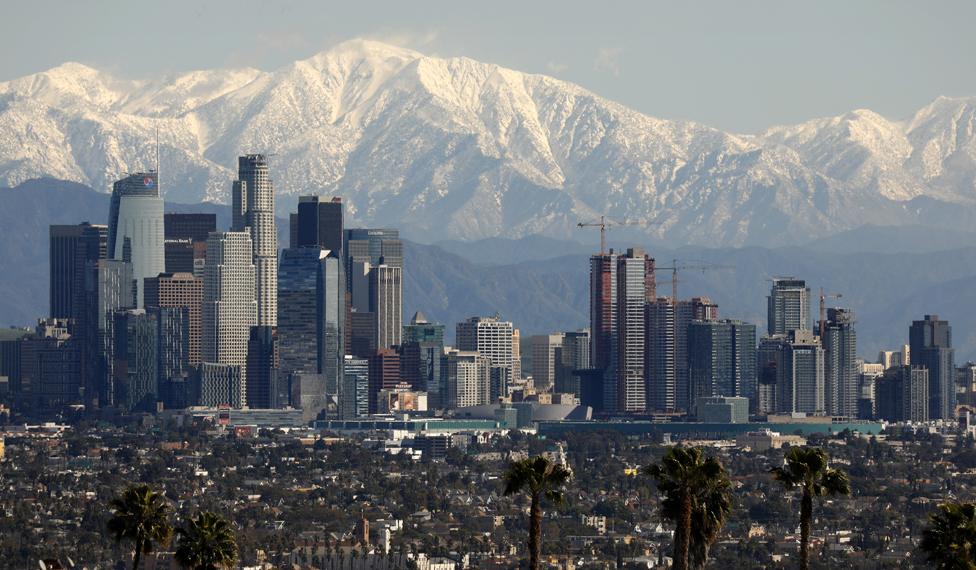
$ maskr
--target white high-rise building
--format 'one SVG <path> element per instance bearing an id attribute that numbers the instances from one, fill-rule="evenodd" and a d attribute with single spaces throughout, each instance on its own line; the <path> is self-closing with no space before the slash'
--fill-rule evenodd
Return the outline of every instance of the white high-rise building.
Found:
<path id="1" fill-rule="evenodd" d="M 257 326 L 277 326 L 277 273 L 278 255 L 277 232 L 274 214 L 274 192 L 265 154 L 252 154 L 239 157 L 238 180 L 234 181 L 232 191 L 232 205 L 233 209 L 232 230 L 236 232 L 248 231 L 252 244 L 252 260 L 255 271 L 255 296 L 257 303 Z"/>
<path id="2" fill-rule="evenodd" d="M 490 366 L 505 369 L 498 381 L 500 385 L 495 390 L 502 396 L 506 396 L 506 392 L 512 381 L 513 365 L 513 342 L 514 328 L 512 322 L 502 321 L 498 316 L 488 317 L 479 317 L 475 316 L 456 324 L 457 349 L 464 351 L 476 351 L 490 360 Z"/>
<path id="3" fill-rule="evenodd" d="M 251 239 L 248 232 L 213 232 L 207 240 L 207 255 L 204 276 L 204 288 L 202 314 L 202 360 L 206 363 L 240 366 L 240 397 L 233 400 L 246 405 L 246 369 L 248 342 L 251 327 L 257 324 L 257 302 L 255 296 L 255 267 L 253 263 Z"/>
<path id="4" fill-rule="evenodd" d="M 402 266 L 388 265 L 384 263 L 369 269 L 369 284 L 371 305 L 376 315 L 376 326 L 377 350 L 401 345 L 402 331 Z"/>
<path id="5" fill-rule="evenodd" d="M 165 271 L 164 230 L 164 206 L 158 192 L 158 177 L 156 172 L 132 174 L 114 183 L 110 204 L 108 236 L 108 258 L 130 261 L 136 286 L 136 308 L 144 308 L 144 279 L 156 277 Z"/>
<path id="6" fill-rule="evenodd" d="M 490 370 L 491 364 L 489 359 L 475 351 L 450 350 L 446 355 L 445 365 L 446 389 L 446 407 L 451 409 L 490 404 Z"/>

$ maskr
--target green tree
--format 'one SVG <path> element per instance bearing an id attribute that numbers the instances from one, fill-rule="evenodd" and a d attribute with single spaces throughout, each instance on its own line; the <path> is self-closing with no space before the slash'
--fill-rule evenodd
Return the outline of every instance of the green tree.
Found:
<path id="1" fill-rule="evenodd" d="M 187 526 L 176 531 L 178 535 L 178 544 L 175 554 L 176 561 L 183 567 L 198 570 L 215 570 L 232 567 L 236 560 L 238 551 L 235 534 L 228 520 L 212 512 L 201 512 L 194 518 L 189 520 Z"/>
<path id="2" fill-rule="evenodd" d="M 798 487 L 802 490 L 800 520 L 801 530 L 800 553 L 800 566 L 802 570 L 807 570 L 809 566 L 809 544 L 812 516 L 813 498 L 831 495 L 849 495 L 851 491 L 848 475 L 844 471 L 828 467 L 828 456 L 821 448 L 811 447 L 791 447 L 785 455 L 785 465 L 769 470 L 774 479 L 779 481 L 788 491 Z"/>
<path id="3" fill-rule="evenodd" d="M 695 567 L 703 566 L 707 560 L 709 548 L 715 541 L 731 510 L 730 483 L 726 470 L 716 458 L 705 456 L 701 448 L 675 447 L 669 448 L 659 464 L 654 464 L 646 468 L 644 472 L 655 479 L 658 489 L 664 496 L 662 503 L 662 516 L 675 523 L 674 546 L 674 569 L 687 570 L 693 563 Z"/>
<path id="4" fill-rule="evenodd" d="M 130 487 L 119 496 L 111 500 L 109 505 L 113 513 L 107 524 L 108 531 L 118 541 L 132 541 L 134 545 L 133 570 L 138 569 L 142 555 L 151 553 L 155 544 L 168 544 L 173 532 L 172 526 L 169 521 L 169 507 L 162 494 L 154 491 L 147 485 L 143 484 Z"/>
<path id="5" fill-rule="evenodd" d="M 541 557 L 542 531 L 542 520 L 543 516 L 542 503 L 543 497 L 556 506 L 564 502 L 564 488 L 571 477 L 571 472 L 561 465 L 556 464 L 542 455 L 513 462 L 506 473 L 504 494 L 509 495 L 527 491 L 531 501 L 530 512 L 529 546 L 530 554 L 530 570 L 538 570 Z"/>
<path id="6" fill-rule="evenodd" d="M 920 547 L 927 555 L 929 560 L 940 570 L 976 570 L 976 503 L 961 503 L 953 502 L 939 505 L 938 510 L 930 515 L 930 525 L 924 530 Z"/>

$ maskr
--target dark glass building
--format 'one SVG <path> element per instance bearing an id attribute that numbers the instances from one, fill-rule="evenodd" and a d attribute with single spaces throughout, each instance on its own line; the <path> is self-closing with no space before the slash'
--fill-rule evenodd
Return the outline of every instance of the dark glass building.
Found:
<path id="1" fill-rule="evenodd" d="M 714 396 L 740 396 L 754 400 L 756 391 L 756 328 L 753 324 L 732 320 L 695 320 L 688 326 L 688 374 L 691 387 L 691 401 L 694 406 L 698 398 Z"/>
<path id="2" fill-rule="evenodd" d="M 343 205 L 340 197 L 334 197 L 328 200 L 318 196 L 300 196 L 299 201 L 295 232 L 297 243 L 291 243 L 292 247 L 316 246 L 332 251 L 341 252 L 343 247 Z"/>
<path id="3" fill-rule="evenodd" d="M 76 323 L 82 319 L 85 313 L 84 303 L 85 297 L 84 281 L 86 264 L 107 258 L 107 226 L 93 225 L 85 222 L 77 225 L 53 225 L 49 227 L 50 249 L 50 300 L 49 309 L 51 318 L 65 318 L 74 319 Z"/>
<path id="4" fill-rule="evenodd" d="M 952 331 L 948 321 L 940 320 L 938 315 L 925 315 L 923 320 L 913 321 L 910 330 L 910 362 L 913 367 L 921 367 L 928 370 L 928 379 L 929 419 L 954 419 L 956 402 L 955 383 L 954 350 L 952 346 Z"/>
<path id="5" fill-rule="evenodd" d="M 832 416 L 856 418 L 858 414 L 859 384 L 860 374 L 857 362 L 856 345 L 856 333 L 854 329 L 854 314 L 851 310 L 839 308 L 828 308 L 826 313 L 827 318 L 822 328 L 824 332 L 821 342 L 824 349 L 825 367 L 825 393 L 827 413 Z"/>

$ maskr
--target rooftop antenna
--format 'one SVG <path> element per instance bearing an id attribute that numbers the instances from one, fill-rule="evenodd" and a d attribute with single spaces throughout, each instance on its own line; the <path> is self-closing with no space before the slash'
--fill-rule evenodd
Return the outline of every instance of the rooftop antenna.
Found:
<path id="1" fill-rule="evenodd" d="M 155 150 L 157 182 L 156 181 L 157 190 L 157 194 L 161 196 L 161 182 L 160 169 L 159 146 L 159 136 L 158 119 L 158 115 L 157 117 L 155 128 Z"/>

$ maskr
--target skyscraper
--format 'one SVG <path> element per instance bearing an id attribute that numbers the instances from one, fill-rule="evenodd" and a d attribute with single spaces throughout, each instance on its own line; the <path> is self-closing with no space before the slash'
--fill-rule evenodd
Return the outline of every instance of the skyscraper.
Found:
<path id="1" fill-rule="evenodd" d="M 787 335 L 777 335 L 765 337 L 761 340 L 758 352 L 758 362 L 760 386 L 760 413 L 773 411 L 779 413 L 805 413 L 813 415 L 822 415 L 826 412 L 824 374 L 824 353 L 819 341 L 809 330 L 793 330 Z M 765 402 L 762 393 L 764 389 L 773 391 L 775 402 Z M 766 408 L 771 405 L 772 410 Z"/>
<path id="2" fill-rule="evenodd" d="M 557 351 L 555 382 L 554 391 L 558 393 L 573 393 L 580 399 L 583 393 L 578 371 L 590 369 L 590 336 L 588 328 L 576 331 L 568 331 L 563 334 L 562 344 Z"/>
<path id="3" fill-rule="evenodd" d="M 202 277 L 202 266 L 205 261 L 206 253 L 206 241 L 210 232 L 216 231 L 216 215 L 204 213 L 166 213 L 164 217 L 165 257 L 165 269 L 167 273 L 174 273 L 181 272 L 197 274 Z"/>
<path id="4" fill-rule="evenodd" d="M 65 319 L 42 319 L 37 324 L 34 335 L 23 339 L 19 343 L 19 353 L 20 376 L 18 380 L 20 397 L 29 398 L 32 413 L 59 413 L 64 406 L 81 403 L 81 352 L 77 340 L 73 339 L 69 329 L 69 321 Z"/>
<path id="5" fill-rule="evenodd" d="M 629 248 L 625 255 L 617 256 L 616 283 L 616 335 L 617 362 L 616 366 L 617 382 L 617 410 L 623 412 L 642 413 L 647 410 L 647 397 L 645 369 L 647 323 L 645 319 L 645 305 L 653 300 L 656 293 L 654 270 L 654 260 L 638 248 Z"/>
<path id="6" fill-rule="evenodd" d="M 732 320 L 694 320 L 688 327 L 688 370 L 691 405 L 696 405 L 698 398 L 714 396 L 742 396 L 754 401 L 756 376 L 756 328 L 753 324 Z"/>
<path id="7" fill-rule="evenodd" d="M 859 371 L 856 359 L 856 333 L 854 329 L 854 313 L 847 309 L 829 308 L 824 326 L 824 336 L 821 340 L 825 353 L 825 381 L 827 414 L 855 419 L 858 415 L 859 383 Z"/>
<path id="8" fill-rule="evenodd" d="M 910 330 L 910 358 L 912 367 L 921 367 L 928 370 L 929 419 L 954 419 L 956 402 L 954 378 L 955 378 L 954 353 L 952 346 L 952 331 L 948 321 L 940 320 L 938 315 L 925 315 L 923 320 L 913 321 Z"/>
<path id="9" fill-rule="evenodd" d="M 428 322 L 422 313 L 417 312 L 412 319 L 410 324 L 404 327 L 403 338 L 400 351 L 401 361 L 401 379 L 414 390 L 427 392 L 430 406 L 436 408 L 443 408 L 443 391 L 441 383 L 441 364 L 444 347 L 444 325 Z"/>
<path id="10" fill-rule="evenodd" d="M 317 246 L 342 254 L 344 233 L 343 228 L 343 205 L 340 197 L 334 197 L 328 200 L 318 196 L 300 196 L 296 221 L 296 236 L 297 242 L 290 247 Z"/>
<path id="11" fill-rule="evenodd" d="M 446 390 L 445 407 L 452 409 L 488 404 L 490 400 L 490 360 L 476 351 L 452 350 L 446 354 L 442 372 L 445 376 L 444 386 Z"/>
<path id="12" fill-rule="evenodd" d="M 117 363 L 114 370 L 116 375 L 114 384 L 116 405 L 126 411 L 153 411 L 159 394 L 158 382 L 159 348 L 157 315 L 141 309 L 116 311 L 114 332 L 116 336 L 115 345 Z"/>
<path id="13" fill-rule="evenodd" d="M 187 309 L 189 364 L 197 367 L 201 362 L 202 315 L 203 293 L 203 279 L 198 279 L 190 273 L 163 273 L 156 277 L 145 279 L 145 307 L 150 308 L 183 308 Z"/>
<path id="14" fill-rule="evenodd" d="M 135 304 L 132 269 L 132 265 L 125 261 L 109 259 L 86 263 L 85 291 L 86 297 L 85 307 L 86 311 L 83 354 L 85 402 L 92 405 L 115 406 L 115 373 L 114 369 L 116 356 L 115 345 L 115 313 L 119 310 L 133 308 Z"/>
<path id="15" fill-rule="evenodd" d="M 343 385 L 340 394 L 340 418 L 345 419 L 353 419 L 368 415 L 369 411 L 369 360 L 348 355 L 344 357 L 343 376 Z"/>
<path id="16" fill-rule="evenodd" d="M 381 263 L 371 268 L 369 284 L 370 296 L 370 311 L 376 315 L 376 343 L 378 350 L 401 345 L 402 328 L 402 266 L 388 265 L 381 258 Z"/>
<path id="17" fill-rule="evenodd" d="M 905 365 L 892 367 L 886 370 L 882 377 L 878 378 L 875 387 L 876 395 L 877 415 L 878 419 L 895 422 L 900 421 L 924 422 L 929 420 L 930 380 L 929 371 L 926 367 Z"/>
<path id="18" fill-rule="evenodd" d="M 266 409 L 278 407 L 275 396 L 277 392 L 276 387 L 278 368 L 275 332 L 274 327 L 264 326 L 253 326 L 250 330 L 246 369 L 246 376 L 247 380 L 246 389 L 247 395 L 246 400 L 249 408 Z"/>
<path id="19" fill-rule="evenodd" d="M 804 280 L 792 278 L 775 278 L 773 282 L 771 292 L 767 299 L 767 330 L 769 335 L 778 335 L 787 334 L 793 330 L 811 330 L 810 303 L 810 290 Z"/>
<path id="20" fill-rule="evenodd" d="M 206 363 L 235 366 L 239 368 L 239 394 L 235 394 L 232 400 L 240 405 L 246 405 L 246 365 L 250 328 L 256 325 L 257 303 L 255 296 L 255 269 L 252 259 L 251 239 L 248 232 L 214 232 L 208 238 L 202 313 L 202 360 Z M 224 370 L 210 367 L 215 385 L 223 386 L 233 375 Z M 219 390 L 213 394 L 224 394 Z"/>
<path id="21" fill-rule="evenodd" d="M 85 313 L 84 303 L 85 297 L 84 281 L 86 264 L 107 257 L 107 226 L 93 225 L 86 222 L 76 225 L 53 225 L 49 227 L 50 247 L 50 317 L 55 318 L 72 318 L 79 324 Z"/>
<path id="22" fill-rule="evenodd" d="M 369 396 L 369 407 L 370 413 L 377 413 L 378 409 L 377 402 L 377 397 L 380 391 L 386 389 L 392 389 L 398 387 L 400 383 L 400 357 L 393 349 L 378 349 L 368 360 Z"/>
<path id="23" fill-rule="evenodd" d="M 345 330 L 346 324 L 345 284 L 342 261 L 336 253 L 317 247 L 288 248 L 282 252 L 278 283 L 279 308 L 278 337 L 280 356 L 280 373 L 283 381 L 293 374 L 325 374 L 324 384 L 329 395 L 336 396 L 343 376 L 342 368 L 345 352 Z"/>
<path id="24" fill-rule="evenodd" d="M 677 372 L 675 357 L 676 306 L 669 298 L 660 298 L 647 304 L 645 310 L 646 328 L 647 332 L 645 352 L 647 364 L 644 387 L 647 399 L 647 411 L 669 412 L 676 410 L 678 401 Z"/>
<path id="25" fill-rule="evenodd" d="M 616 328 L 617 316 L 616 292 L 617 286 L 617 267 L 616 256 L 611 249 L 609 254 L 592 255 L 590 259 L 590 301 L 591 363 L 592 367 L 603 372 L 604 403 L 603 407 L 606 412 L 613 412 L 617 410 L 616 360 L 617 346 Z"/>
<path id="26" fill-rule="evenodd" d="M 563 338 L 563 333 L 553 333 L 555 334 L 537 335 L 530 337 L 532 353 L 532 370 L 533 382 L 536 389 L 542 391 L 549 391 L 555 386 L 556 374 L 558 366 L 557 358 L 561 353 Z"/>
<path id="27" fill-rule="evenodd" d="M 278 252 L 276 223 L 274 216 L 274 191 L 265 154 L 251 154 L 239 157 L 238 180 L 234 181 L 232 191 L 232 231 L 236 232 L 247 231 L 250 236 L 255 277 L 256 325 L 269 326 L 277 326 L 277 268 Z"/>
<path id="28" fill-rule="evenodd" d="M 110 204 L 107 244 L 107 256 L 112 259 L 131 261 L 136 290 L 136 308 L 144 308 L 144 279 L 165 272 L 164 239 L 164 211 L 163 200 L 159 197 L 156 172 L 132 174 L 114 183 Z"/>
<path id="29" fill-rule="evenodd" d="M 157 324 L 158 388 L 157 399 L 163 401 L 166 408 L 177 409 L 197 404 L 194 386 L 194 373 L 191 369 L 190 347 L 192 343 L 191 334 L 191 309 L 185 306 L 163 307 L 157 305 L 147 307 L 147 313 L 153 315 Z M 199 304 L 196 311 L 199 314 Z"/>
<path id="30" fill-rule="evenodd" d="M 689 411 L 695 404 L 695 397 L 692 391 L 689 375 L 688 332 L 690 324 L 695 321 L 710 321 L 718 318 L 718 306 L 707 297 L 694 297 L 688 300 L 679 301 L 675 314 L 674 342 L 675 384 L 675 405 L 677 409 Z M 649 329 L 647 334 L 653 334 Z"/>
<path id="31" fill-rule="evenodd" d="M 512 346 L 513 326 L 511 322 L 503 321 L 497 316 L 475 316 L 457 324 L 456 335 L 457 348 L 461 351 L 476 352 L 489 360 L 489 366 L 504 368 L 503 377 L 499 380 L 507 387 L 511 383 L 512 365 L 513 361 Z"/>

